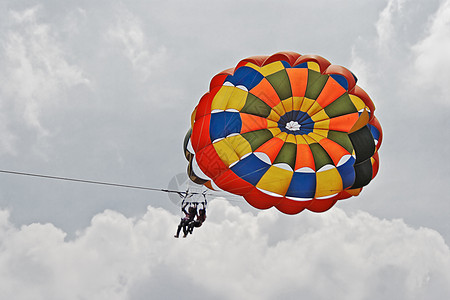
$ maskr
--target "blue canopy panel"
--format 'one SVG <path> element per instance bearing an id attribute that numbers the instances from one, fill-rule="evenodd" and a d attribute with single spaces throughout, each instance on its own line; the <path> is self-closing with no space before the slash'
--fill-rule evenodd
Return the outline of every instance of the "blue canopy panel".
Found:
<path id="1" fill-rule="evenodd" d="M 219 139 L 225 138 L 231 134 L 239 134 L 241 130 L 242 126 L 242 121 L 239 112 L 222 111 L 211 114 L 210 125 L 210 137 L 213 142 Z"/>
<path id="2" fill-rule="evenodd" d="M 378 129 L 374 126 L 370 124 L 366 125 L 368 126 L 371 132 L 374 139 L 374 140 L 378 141 L 380 136 L 380 133 Z"/>
<path id="3" fill-rule="evenodd" d="M 255 87 L 255 86 L 259 84 L 264 77 L 261 73 L 251 67 L 243 66 L 236 70 L 234 74 L 226 77 L 225 82 L 229 82 L 235 86 L 244 86 L 247 90 L 248 91 Z"/>
<path id="4" fill-rule="evenodd" d="M 331 77 L 338 83 L 346 90 L 348 91 L 349 85 L 349 84 L 345 76 L 338 74 L 330 74 L 330 78 Z"/>
<path id="5" fill-rule="evenodd" d="M 345 163 L 337 167 L 337 169 L 342 179 L 343 186 L 343 190 L 344 189 L 351 187 L 354 183 L 356 178 L 356 175 L 354 166 L 355 162 L 355 159 L 352 155 Z"/>
<path id="6" fill-rule="evenodd" d="M 271 165 L 260 159 L 253 153 L 243 159 L 230 168 L 236 175 L 253 185 L 256 186 L 257 184 L 270 167 Z"/>
<path id="7" fill-rule="evenodd" d="M 290 185 L 286 193 L 286 197 L 301 198 L 306 200 L 314 198 L 316 189 L 316 172 L 294 172 Z"/>

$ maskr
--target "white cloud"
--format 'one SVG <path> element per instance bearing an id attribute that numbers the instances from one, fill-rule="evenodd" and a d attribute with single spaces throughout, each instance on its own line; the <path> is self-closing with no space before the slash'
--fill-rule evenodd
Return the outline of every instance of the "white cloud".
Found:
<path id="1" fill-rule="evenodd" d="M 0 120 L 2 120 L 0 123 L 0 136 L 2 137 L 0 140 L 0 154 L 8 154 L 12 155 L 15 153 L 14 146 L 15 142 L 16 144 L 17 137 L 11 132 L 10 127 L 9 116 L 3 112 L 3 108 L 0 100 Z"/>
<path id="2" fill-rule="evenodd" d="M 66 89 L 82 84 L 88 84 L 88 81 L 80 68 L 68 61 L 67 54 L 56 38 L 57 30 L 48 24 L 39 22 L 40 6 L 36 6 L 20 12 L 12 11 L 8 14 L 9 22 L 8 30 L 4 34 L 4 39 L 2 46 L 1 60 L 4 67 L 0 75 L 2 82 L 0 93 L 3 106 L 13 107 L 14 113 L 28 126 L 36 131 L 39 136 L 45 136 L 49 134 L 49 130 L 42 124 L 41 119 L 42 112 L 64 99 Z"/>
<path id="3" fill-rule="evenodd" d="M 432 226 L 448 237 L 448 204 L 440 198 L 447 175 L 438 168 L 443 156 L 432 152 L 450 139 L 429 134 L 431 128 L 447 128 L 446 123 L 436 126 L 424 126 L 424 121 L 437 119 L 435 114 L 418 114 L 400 101 L 422 103 L 424 92 L 413 91 L 411 82 L 404 83 L 405 73 L 427 74 L 427 81 L 438 68 L 426 63 L 415 64 L 410 45 L 417 45 L 417 63 L 422 53 L 440 54 L 436 48 L 447 36 L 425 44 L 424 27 L 431 14 L 423 10 L 437 11 L 433 3 L 409 0 L 385 2 L 347 7 L 348 18 L 333 18 L 332 11 L 320 9 L 326 2 L 311 2 L 306 11 L 324 11 L 323 20 L 333 20 L 296 35 L 286 29 L 308 23 L 296 13 L 306 8 L 292 2 L 291 17 L 283 18 L 272 29 L 261 26 L 275 11 L 261 6 L 257 14 L 227 14 L 231 11 L 193 4 L 172 8 L 169 2 L 123 4 L 123 11 L 86 3 L 44 4 L 36 8 L 2 15 L 0 60 L 1 85 L 0 150 L 29 149 L 36 135 L 43 134 L 60 125 L 60 134 L 47 139 L 54 152 L 50 165 L 26 154 L 4 162 L 11 166 L 44 171 L 54 174 L 164 187 L 170 177 L 186 167 L 177 145 L 185 133 L 175 128 L 159 128 L 160 119 L 170 117 L 187 126 L 191 109 L 206 90 L 211 75 L 247 56 L 270 53 L 288 48 L 300 52 L 321 53 L 336 64 L 348 55 L 355 35 L 345 34 L 355 28 L 360 29 L 350 69 L 358 76 L 360 84 L 377 104 L 377 114 L 386 132 L 386 142 L 381 151 L 381 172 L 365 193 L 365 201 L 348 202 L 351 207 L 364 208 L 379 216 L 399 216 L 411 223 Z M 128 215 L 135 215 L 148 200 L 148 195 L 61 185 L 47 185 L 40 181 L 4 178 L 3 205 L 13 209 L 10 223 L 4 214 L 0 219 L 0 298 L 19 299 L 130 299 L 203 297 L 213 299 L 248 298 L 271 299 L 276 298 L 343 299 L 433 299 L 449 296 L 449 252 L 440 235 L 432 230 L 411 228 L 401 221 L 381 220 L 365 213 L 347 214 L 337 208 L 323 214 L 302 213 L 298 216 L 285 216 L 274 211 L 265 211 L 255 216 L 218 201 L 212 201 L 207 223 L 187 239 L 173 239 L 178 217 L 151 207 L 143 217 L 132 219 L 111 210 L 93 217 L 92 224 L 71 240 L 67 240 L 66 233 L 52 224 L 35 224 L 19 227 L 11 223 L 27 224 L 33 220 L 50 220 L 71 234 L 96 212 L 110 206 Z M 119 167 L 110 153 L 112 143 L 125 163 Z M 425 142 L 419 143 L 407 134 L 412 127 Z M 24 132 L 33 135 L 28 143 L 16 140 Z M 386 5 L 376 28 L 372 27 L 382 4 Z M 86 85 L 90 79 L 89 93 L 70 83 Z M 263 38 L 275 32 L 276 38 L 269 43 Z M 428 38 L 439 31 L 430 25 Z M 88 194 L 92 202 L 78 201 Z M 168 67 L 162 68 L 158 59 L 163 59 Z M 10 0 L 7 8 L 20 5 Z M 444 5 L 436 16 L 444 16 Z M 28 128 L 24 129 L 26 107 Z M 161 105 L 178 107 L 163 110 Z M 417 161 L 417 153 L 425 153 L 421 159 Z M 166 205 L 159 198 L 155 205 Z M 123 194 L 132 201 L 122 201 Z"/>
<path id="4" fill-rule="evenodd" d="M 423 2 L 404 0 L 389 0 L 384 9 L 380 12 L 379 17 L 375 25 L 378 34 L 374 41 L 377 46 L 378 53 L 372 59 L 377 65 L 381 65 L 382 74 L 379 75 L 378 82 L 387 77 L 387 82 L 394 82 L 394 76 L 396 82 L 402 85 L 399 89 L 401 95 L 408 94 L 403 100 L 414 105 L 419 105 L 422 101 L 424 94 L 428 97 L 427 101 L 432 101 L 439 104 L 450 104 L 446 96 L 450 91 L 449 84 L 450 76 L 446 70 L 450 67 L 450 59 L 448 55 L 450 51 L 450 0 Z M 417 98 L 417 101 L 411 101 L 411 98 Z"/>
<path id="5" fill-rule="evenodd" d="M 128 218 L 116 212 L 108 210 L 94 217 L 89 227 L 79 233 L 74 240 L 65 241 L 65 233 L 51 224 L 33 224 L 17 228 L 8 221 L 8 212 L 0 211 L 0 294 L 9 299 L 157 299 L 180 298 L 193 299 L 201 295 L 207 298 L 224 299 L 260 299 L 295 298 L 301 295 L 309 299 L 427 299 L 450 296 L 450 289 L 447 284 L 450 279 L 450 252 L 439 233 L 425 228 L 413 229 L 400 220 L 381 220 L 363 212 L 349 215 L 337 208 L 323 214 L 304 213 L 297 216 L 282 215 L 274 210 L 262 211 L 256 215 L 245 213 L 224 201 L 211 201 L 207 222 L 186 239 L 172 238 L 179 218 L 164 210 L 148 207 L 147 213 L 142 218 Z"/>
<path id="6" fill-rule="evenodd" d="M 417 43 L 413 48 L 415 73 L 414 79 L 416 83 L 426 89 L 433 89 L 437 87 L 446 96 L 450 91 L 449 85 L 450 77 L 448 70 L 450 67 L 450 38 L 450 1 L 443 2 L 435 14 L 430 19 L 429 29 L 425 38 Z M 450 104 L 447 97 L 443 97 L 443 103 Z"/>
<path id="7" fill-rule="evenodd" d="M 119 9 L 117 9 L 116 22 L 108 31 L 108 36 L 111 41 L 119 46 L 123 52 L 123 54 L 129 61 L 135 70 L 139 72 L 143 77 L 145 81 L 153 72 L 155 67 L 163 62 L 166 56 L 166 48 L 163 46 L 154 46 L 155 42 L 149 41 L 142 27 L 142 23 L 138 17 L 130 12 L 124 6 L 119 6 Z"/>
<path id="8" fill-rule="evenodd" d="M 396 16 L 400 14 L 404 3 L 407 0 L 389 0 L 388 3 L 381 13 L 380 12 L 379 18 L 376 24 L 376 28 L 378 36 L 378 46 L 384 50 L 384 51 L 388 51 L 392 44 L 394 37 L 395 39 L 395 34 L 396 30 L 394 21 Z"/>

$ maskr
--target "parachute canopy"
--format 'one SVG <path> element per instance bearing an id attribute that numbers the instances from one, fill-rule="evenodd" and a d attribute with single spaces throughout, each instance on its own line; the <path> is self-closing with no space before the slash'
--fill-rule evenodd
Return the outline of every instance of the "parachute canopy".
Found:
<path id="1" fill-rule="evenodd" d="M 239 62 L 235 68 L 223 71 L 212 78 L 209 91 L 200 100 L 192 114 L 191 125 L 184 142 L 185 155 L 189 162 L 188 174 L 192 181 L 214 189 L 220 189 L 244 197 L 252 206 L 262 209 L 274 207 L 287 214 L 296 214 L 305 209 L 320 212 L 327 210 L 339 200 L 358 195 L 361 191 L 377 174 L 379 163 L 378 152 L 382 138 L 381 126 L 374 114 L 375 107 L 369 96 L 356 84 L 357 78 L 346 68 L 332 64 L 322 57 L 315 55 L 302 55 L 292 52 L 281 52 L 270 56 L 250 57 Z"/>

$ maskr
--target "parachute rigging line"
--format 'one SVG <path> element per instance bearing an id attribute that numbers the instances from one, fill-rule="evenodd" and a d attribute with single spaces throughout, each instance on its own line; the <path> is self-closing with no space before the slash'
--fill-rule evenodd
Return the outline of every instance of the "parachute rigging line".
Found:
<path id="1" fill-rule="evenodd" d="M 6 170 L 0 170 L 0 173 L 10 174 L 17 175 L 41 178 L 74 182 L 91 184 L 108 186 L 119 187 L 124 188 L 146 190 L 151 191 L 156 191 L 170 193 L 176 193 L 180 195 L 180 196 L 185 195 L 190 195 L 201 194 L 203 193 L 195 192 L 181 191 L 158 188 L 140 186 L 115 183 L 106 182 L 81 179 L 71 178 L 67 177 L 53 176 L 34 173 L 30 173 L 14 171 Z"/>

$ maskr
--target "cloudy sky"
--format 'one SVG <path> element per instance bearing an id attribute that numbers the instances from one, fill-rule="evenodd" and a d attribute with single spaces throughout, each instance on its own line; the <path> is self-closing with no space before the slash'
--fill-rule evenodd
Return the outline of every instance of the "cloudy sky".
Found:
<path id="1" fill-rule="evenodd" d="M 450 197 L 448 193 L 450 174 L 445 158 L 450 151 L 450 99 L 450 4 L 449 0 L 317 1 L 180 1 L 23 1 L 1 0 L 0 8 L 0 169 L 152 187 L 166 188 L 175 176 L 184 172 L 186 164 L 182 151 L 182 142 L 193 108 L 208 88 L 210 78 L 220 71 L 235 66 L 241 58 L 287 50 L 305 54 L 319 54 L 335 64 L 346 66 L 357 75 L 359 85 L 367 91 L 377 106 L 376 114 L 384 130 L 384 138 L 380 153 L 380 173 L 359 197 L 342 201 L 325 214 L 305 213 L 288 217 L 275 210 L 259 211 L 234 198 L 210 200 L 207 223 L 187 239 L 173 239 L 180 210 L 165 194 L 152 192 L 0 174 L 0 299 L 140 299 L 197 298 L 199 294 L 210 299 L 295 299 L 301 295 L 309 299 L 434 299 L 450 296 Z"/>

